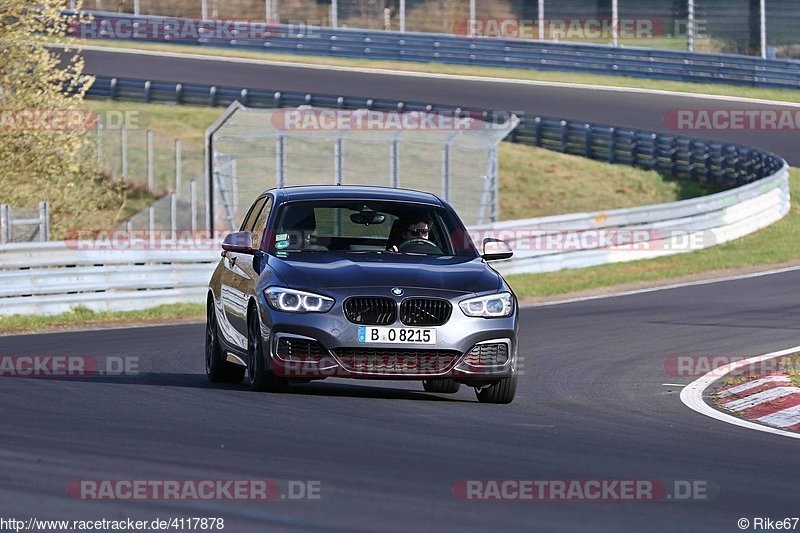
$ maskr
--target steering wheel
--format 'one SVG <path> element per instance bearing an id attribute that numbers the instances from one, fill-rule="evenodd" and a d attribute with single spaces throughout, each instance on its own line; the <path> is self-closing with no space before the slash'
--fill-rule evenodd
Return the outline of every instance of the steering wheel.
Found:
<path id="1" fill-rule="evenodd" d="M 431 241 L 426 239 L 420 238 L 412 238 L 401 243 L 398 247 L 398 252 L 402 252 L 408 248 L 413 246 L 428 247 L 433 248 L 432 252 L 434 251 L 441 254 L 441 250 L 438 245 Z M 431 253 L 423 251 L 421 252 L 414 252 L 417 253 Z"/>

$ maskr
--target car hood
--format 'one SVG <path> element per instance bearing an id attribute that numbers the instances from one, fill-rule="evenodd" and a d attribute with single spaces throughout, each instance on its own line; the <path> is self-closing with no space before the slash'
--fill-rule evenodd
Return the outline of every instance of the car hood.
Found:
<path id="1" fill-rule="evenodd" d="M 308 290 L 331 289 L 353 287 L 380 287 L 425 288 L 467 293 L 476 293 L 497 290 L 500 284 L 500 276 L 480 258 L 449 256 L 425 256 L 405 254 L 377 253 L 295 252 L 283 258 L 269 256 L 269 267 L 292 288 Z"/>

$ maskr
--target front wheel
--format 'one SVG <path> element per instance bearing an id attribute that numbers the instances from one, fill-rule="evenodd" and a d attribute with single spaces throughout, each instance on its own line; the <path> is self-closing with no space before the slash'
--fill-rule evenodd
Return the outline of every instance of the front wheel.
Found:
<path id="1" fill-rule="evenodd" d="M 423 388 L 426 392 L 435 393 L 445 393 L 450 394 L 457 393 L 460 388 L 460 384 L 456 382 L 451 378 L 438 378 L 440 379 L 423 380 Z"/>
<path id="2" fill-rule="evenodd" d="M 516 393 L 517 383 L 517 375 L 511 377 L 502 379 L 488 386 L 475 389 L 477 398 L 480 403 L 501 404 L 508 404 L 513 401 Z"/>
<path id="3" fill-rule="evenodd" d="M 205 367 L 207 376 L 210 382 L 227 383 L 241 383 L 244 378 L 245 369 L 242 367 L 229 362 L 223 359 L 223 355 L 219 340 L 215 310 L 212 302 L 209 302 L 207 313 L 206 331 L 205 338 Z"/>
<path id="4" fill-rule="evenodd" d="M 261 392 L 279 392 L 288 389 L 288 381 L 273 374 L 266 364 L 263 348 L 263 342 L 261 333 L 260 322 L 257 312 L 254 309 L 250 314 L 248 329 L 248 383 L 251 389 Z"/>

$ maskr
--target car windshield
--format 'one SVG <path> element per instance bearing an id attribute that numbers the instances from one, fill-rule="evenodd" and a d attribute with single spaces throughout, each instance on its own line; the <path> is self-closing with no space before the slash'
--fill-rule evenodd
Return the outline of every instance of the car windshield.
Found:
<path id="1" fill-rule="evenodd" d="M 271 253 L 310 252 L 372 252 L 445 256 L 476 256 L 476 252 L 468 234 L 459 220 L 444 208 L 426 205 L 399 202 L 364 200 L 345 200 L 341 201 L 312 201 L 290 202 L 281 207 L 274 230 L 270 236 L 269 249 Z"/>

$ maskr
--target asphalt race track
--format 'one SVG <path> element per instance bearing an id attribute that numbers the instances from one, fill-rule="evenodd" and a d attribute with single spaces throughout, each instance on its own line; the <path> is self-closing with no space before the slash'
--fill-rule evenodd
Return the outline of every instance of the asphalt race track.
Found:
<path id="1" fill-rule="evenodd" d="M 797 478 L 800 462 L 795 440 L 728 425 L 695 413 L 679 402 L 679 385 L 693 380 L 668 374 L 664 363 L 673 355 L 755 355 L 800 344 L 799 303 L 793 288 L 800 285 L 800 271 L 759 277 L 523 310 L 520 342 L 525 358 L 517 400 L 509 406 L 478 405 L 470 388 L 452 396 L 423 393 L 419 383 L 330 381 L 294 387 L 289 394 L 257 394 L 243 386 L 209 385 L 203 373 L 203 325 L 198 324 L 24 336 L 0 337 L 0 355 L 76 355 L 137 360 L 141 375 L 121 377 L 0 378 L 0 516 L 76 519 L 221 516 L 228 532 L 290 529 L 411 531 L 420 530 L 736 531 L 739 517 L 798 517 Z M 650 95 L 493 85 L 491 91 L 472 83 L 359 76 L 310 70 L 304 82 L 301 70 L 224 65 L 219 68 L 146 59 L 113 60 L 107 53 L 86 55 L 89 73 L 415 99 L 508 108 L 657 129 L 661 110 L 676 106 L 676 99 Z M 467 479 L 583 479 L 700 480 L 711 486 L 710 499 L 693 501 L 539 502 L 462 501 L 453 496 L 453 484 Z M 70 481 L 88 479 L 258 479 L 321 481 L 321 500 L 269 502 L 79 501 L 66 494 Z M 755 135 L 752 141 L 796 162 L 800 160 L 790 132 Z"/>
<path id="2" fill-rule="evenodd" d="M 668 131 L 663 118 L 670 110 L 726 109 L 730 110 L 777 109 L 782 107 L 720 100 L 599 90 L 427 78 L 255 64 L 237 63 L 223 59 L 212 61 L 195 59 L 112 53 L 107 51 L 85 50 L 86 72 L 98 75 L 190 83 L 212 84 L 246 88 L 291 91 L 405 100 L 522 112 L 552 117 L 579 120 L 658 131 Z M 800 152 L 797 147 L 797 130 L 779 131 L 676 131 L 678 135 L 741 143 L 773 151 L 794 165 L 800 165 Z"/>
<path id="3" fill-rule="evenodd" d="M 440 526 L 443 530 L 593 530 L 733 531 L 740 516 L 788 517 L 798 512 L 796 486 L 800 463 L 795 440 L 731 426 L 689 411 L 678 399 L 679 388 L 661 384 L 689 382 L 664 372 L 665 359 L 674 354 L 756 354 L 797 344 L 799 302 L 787 288 L 800 283 L 800 271 L 751 279 L 523 310 L 525 369 L 516 401 L 508 406 L 479 405 L 470 389 L 453 396 L 427 394 L 415 383 L 333 381 L 297 386 L 289 394 L 258 394 L 238 386 L 211 386 L 203 374 L 203 325 L 186 325 L 0 338 L 0 353 L 138 357 L 141 377 L 2 379 L 2 429 L 0 502 L 15 515 L 59 518 L 224 516 L 230 531 L 263 530 L 265 526 L 323 529 L 416 531 Z M 705 480 L 719 493 L 708 501 L 604 502 L 522 502 L 460 501 L 452 495 L 452 486 L 461 479 L 610 479 Z M 83 479 L 221 479 L 321 480 L 322 500 L 259 502 L 82 502 L 66 497 L 68 482 Z"/>

